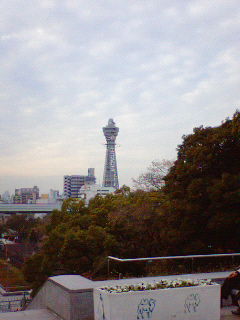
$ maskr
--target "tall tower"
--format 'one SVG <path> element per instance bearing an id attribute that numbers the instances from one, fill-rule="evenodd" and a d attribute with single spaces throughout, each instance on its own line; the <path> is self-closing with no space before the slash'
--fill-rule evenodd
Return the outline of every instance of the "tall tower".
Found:
<path id="1" fill-rule="evenodd" d="M 115 142 L 117 136 L 119 131 L 119 128 L 115 126 L 115 121 L 114 123 L 113 119 L 109 119 L 108 122 L 107 126 L 103 127 L 103 132 L 106 139 L 106 154 L 104 171 L 103 182 L 103 186 L 106 187 L 113 187 L 116 189 L 120 188 L 119 187 L 117 167 L 115 148 L 116 143 Z"/>

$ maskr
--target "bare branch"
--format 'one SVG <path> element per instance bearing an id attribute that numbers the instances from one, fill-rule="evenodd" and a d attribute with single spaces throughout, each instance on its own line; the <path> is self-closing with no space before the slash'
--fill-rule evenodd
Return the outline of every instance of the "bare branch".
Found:
<path id="1" fill-rule="evenodd" d="M 162 159 L 164 160 L 159 161 L 159 160 L 152 161 L 151 165 L 148 167 L 146 172 L 141 174 L 137 179 L 132 179 L 134 184 L 134 188 L 137 189 L 141 189 L 146 191 L 155 190 L 160 190 L 164 184 L 164 178 L 167 174 L 172 166 L 174 162 L 173 161 Z"/>

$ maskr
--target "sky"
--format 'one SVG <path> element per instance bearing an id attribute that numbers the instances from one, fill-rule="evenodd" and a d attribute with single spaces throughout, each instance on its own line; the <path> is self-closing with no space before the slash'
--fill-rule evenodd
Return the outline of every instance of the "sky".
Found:
<path id="1" fill-rule="evenodd" d="M 107 123 L 109 118 L 113 118 L 119 128 L 116 150 L 120 185 L 132 185 L 132 179 L 143 173 L 153 160 L 176 159 L 176 147 L 182 143 L 182 136 L 191 133 L 194 127 L 205 126 L 219 126 L 224 119 L 232 116 L 240 104 L 240 9 L 239 0 L 96 0 L 33 0 L 29 1 L 1 0 L 0 5 L 0 159 L 0 193 L 17 188 L 38 185 L 41 193 L 47 193 L 50 188 L 63 190 L 63 176 L 67 174 L 87 174 L 87 167 L 94 167 L 98 183 L 102 182 L 105 155 L 105 143 L 102 129 Z"/>

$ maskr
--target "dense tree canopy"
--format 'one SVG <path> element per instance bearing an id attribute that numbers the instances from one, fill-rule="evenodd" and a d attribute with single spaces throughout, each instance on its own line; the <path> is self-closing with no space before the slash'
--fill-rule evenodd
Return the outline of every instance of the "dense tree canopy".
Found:
<path id="1" fill-rule="evenodd" d="M 210 247 L 219 250 L 239 250 L 239 237 L 238 233 L 240 225 L 240 216 L 239 212 L 240 206 L 240 113 L 236 112 L 232 120 L 228 119 L 224 122 L 219 127 L 195 128 L 194 133 L 183 137 L 183 142 L 178 148 L 178 158 L 165 179 L 166 185 L 163 191 L 167 197 L 167 201 L 165 205 L 165 217 L 168 228 L 164 235 L 171 246 L 175 242 L 186 252 L 199 252 L 199 250 L 205 251 Z M 179 247 L 175 251 L 179 252 Z"/>
<path id="2" fill-rule="evenodd" d="M 158 227 L 161 223 L 160 218 L 160 214 L 156 211 L 161 200 L 161 195 L 156 192 L 142 192 L 144 191 L 130 192 L 129 188 L 125 186 L 115 194 L 109 195 L 105 198 L 98 196 L 91 200 L 87 208 L 82 201 L 70 199 L 65 201 L 61 211 L 55 210 L 50 216 L 46 225 L 46 234 L 40 251 L 25 264 L 24 271 L 27 280 L 31 281 L 36 275 L 36 287 L 44 279 L 48 276 L 61 272 L 68 273 L 76 273 L 96 275 L 106 274 L 107 270 L 106 257 L 109 255 L 124 257 L 156 255 L 161 253 L 161 241 Z"/>
<path id="3" fill-rule="evenodd" d="M 16 231 L 18 235 L 19 241 L 23 242 L 28 240 L 31 241 L 36 241 L 38 237 L 38 232 L 37 227 L 39 227 L 41 223 L 40 224 L 40 219 L 36 219 L 32 216 L 27 214 L 24 214 L 20 215 L 11 215 L 11 217 L 7 220 L 5 224 L 2 225 L 2 230 L 6 232 L 10 229 Z"/>

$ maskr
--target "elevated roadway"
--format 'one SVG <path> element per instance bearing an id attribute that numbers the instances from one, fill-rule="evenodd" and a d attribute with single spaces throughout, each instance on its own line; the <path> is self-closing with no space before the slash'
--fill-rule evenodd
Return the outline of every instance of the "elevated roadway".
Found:
<path id="1" fill-rule="evenodd" d="M 50 213 L 55 209 L 61 209 L 62 202 L 55 202 L 57 203 L 37 204 L 10 204 L 0 203 L 0 214 L 29 214 L 46 213 Z"/>

